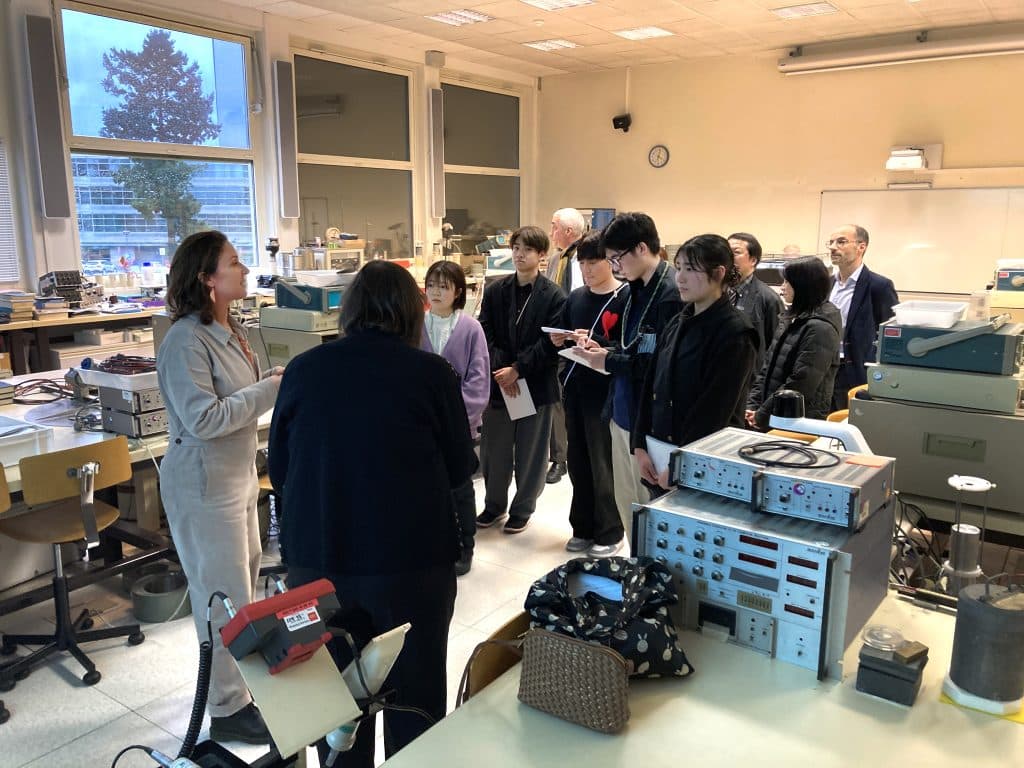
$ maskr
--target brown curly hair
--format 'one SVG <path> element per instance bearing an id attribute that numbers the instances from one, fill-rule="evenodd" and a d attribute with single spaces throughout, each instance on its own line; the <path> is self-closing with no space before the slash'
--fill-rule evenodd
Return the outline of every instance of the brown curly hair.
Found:
<path id="1" fill-rule="evenodd" d="M 210 289 L 203 280 L 216 272 L 221 252 L 228 241 L 227 236 L 215 229 L 192 234 L 185 238 L 177 248 L 171 262 L 166 295 L 166 304 L 171 313 L 172 323 L 198 311 L 202 324 L 207 325 L 213 321 L 213 306 Z"/>

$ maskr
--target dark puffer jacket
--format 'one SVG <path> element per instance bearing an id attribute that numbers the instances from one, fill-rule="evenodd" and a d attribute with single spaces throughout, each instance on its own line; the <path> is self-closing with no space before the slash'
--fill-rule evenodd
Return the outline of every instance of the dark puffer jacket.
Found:
<path id="1" fill-rule="evenodd" d="M 757 377 L 748 399 L 747 409 L 755 411 L 755 423 L 759 429 L 768 429 L 774 394 L 781 389 L 789 389 L 801 392 L 805 400 L 805 415 L 809 418 L 824 419 L 829 412 L 836 372 L 839 364 L 838 354 L 842 328 L 842 320 L 838 308 L 826 301 L 814 310 L 794 317 L 784 314 L 781 318 L 763 367 Z"/>

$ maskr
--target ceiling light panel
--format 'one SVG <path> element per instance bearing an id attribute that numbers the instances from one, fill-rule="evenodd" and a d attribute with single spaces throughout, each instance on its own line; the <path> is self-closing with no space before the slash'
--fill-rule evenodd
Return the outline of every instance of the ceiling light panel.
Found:
<path id="1" fill-rule="evenodd" d="M 493 17 L 480 13 L 466 9 L 459 9 L 426 16 L 424 18 L 452 26 L 462 26 L 464 25 L 492 21 Z"/>
<path id="2" fill-rule="evenodd" d="M 818 2 L 771 9 L 771 13 L 782 19 L 794 19 L 833 14 L 838 12 L 839 9 L 827 2 Z"/>
<path id="3" fill-rule="evenodd" d="M 658 27 L 650 26 L 616 31 L 613 34 L 629 40 L 639 40 L 672 36 L 675 34 Z"/>
<path id="4" fill-rule="evenodd" d="M 555 11 L 564 9 L 589 5 L 593 4 L 595 0 L 521 0 L 521 2 L 539 9 L 547 11 Z"/>
<path id="5" fill-rule="evenodd" d="M 570 49 L 580 47 L 576 43 L 563 39 L 553 39 L 548 40 L 522 43 L 526 46 L 541 51 L 553 51 L 563 49 Z"/>

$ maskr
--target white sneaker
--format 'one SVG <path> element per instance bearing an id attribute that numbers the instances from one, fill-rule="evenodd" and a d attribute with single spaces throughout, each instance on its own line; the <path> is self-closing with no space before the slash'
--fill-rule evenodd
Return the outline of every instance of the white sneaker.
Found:
<path id="1" fill-rule="evenodd" d="M 593 540 L 573 536 L 567 543 L 565 547 L 566 551 L 573 552 L 582 552 L 589 549 L 593 544 Z"/>
<path id="2" fill-rule="evenodd" d="M 590 547 L 588 553 L 592 557 L 609 557 L 617 554 L 622 547 L 625 540 L 621 540 L 613 544 L 605 545 L 601 545 L 595 544 Z"/>

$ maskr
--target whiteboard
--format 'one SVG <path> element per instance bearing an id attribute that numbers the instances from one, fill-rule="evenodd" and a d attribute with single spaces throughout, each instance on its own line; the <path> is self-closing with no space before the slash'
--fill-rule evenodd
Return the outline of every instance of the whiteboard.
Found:
<path id="1" fill-rule="evenodd" d="M 966 293 L 982 289 L 992 280 L 997 258 L 1024 258 L 1024 188 L 984 188 L 850 191 L 822 191 L 819 226 L 819 247 L 824 249 L 830 234 L 844 224 L 857 224 L 867 229 L 871 240 L 864 259 L 869 268 L 892 279 L 898 292 L 927 292 Z"/>

